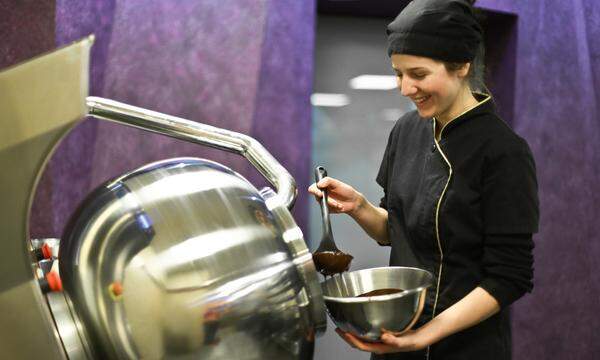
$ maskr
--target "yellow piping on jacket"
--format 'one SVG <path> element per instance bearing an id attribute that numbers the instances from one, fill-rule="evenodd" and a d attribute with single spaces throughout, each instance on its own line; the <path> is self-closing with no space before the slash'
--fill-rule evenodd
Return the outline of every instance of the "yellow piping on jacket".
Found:
<path id="1" fill-rule="evenodd" d="M 439 213 L 443 199 L 451 179 L 453 171 L 451 164 L 442 150 L 440 145 L 436 136 L 436 126 L 437 121 L 434 116 L 433 121 L 433 135 L 434 141 L 438 150 L 449 167 L 448 178 L 437 203 L 435 215 L 435 231 L 438 248 L 440 255 L 440 262 L 437 279 L 436 292 L 432 313 L 432 320 L 435 316 L 439 296 L 439 291 L 443 267 L 443 260 L 444 256 L 439 233 Z M 440 131 L 440 141 L 444 129 L 450 122 L 491 99 L 491 96 L 489 96 L 474 106 L 466 110 L 445 124 Z M 426 358 L 429 359 L 430 352 L 430 348 L 428 345 L 426 353 Z"/>

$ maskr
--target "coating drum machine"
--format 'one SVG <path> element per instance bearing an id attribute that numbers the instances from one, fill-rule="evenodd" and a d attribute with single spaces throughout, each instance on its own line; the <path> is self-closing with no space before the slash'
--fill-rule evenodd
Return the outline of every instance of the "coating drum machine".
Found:
<path id="1" fill-rule="evenodd" d="M 2 245 L 0 268 L 0 347 L 4 356 L 13 359 L 47 358 L 64 359 L 312 359 L 315 337 L 324 332 L 326 325 L 325 306 L 315 268 L 301 232 L 290 213 L 297 193 L 294 179 L 256 140 L 244 135 L 101 98 L 88 97 L 89 52 L 94 40 L 93 36 L 0 72 L 0 165 L 4 170 L 2 177 L 3 202 L 0 206 Z M 216 162 L 195 158 L 177 158 L 151 163 L 107 182 L 90 193 L 72 216 L 61 239 L 30 239 L 28 229 L 32 198 L 43 168 L 58 143 L 78 122 L 88 115 L 180 139 L 244 155 L 274 187 L 258 190 L 238 173 Z"/>

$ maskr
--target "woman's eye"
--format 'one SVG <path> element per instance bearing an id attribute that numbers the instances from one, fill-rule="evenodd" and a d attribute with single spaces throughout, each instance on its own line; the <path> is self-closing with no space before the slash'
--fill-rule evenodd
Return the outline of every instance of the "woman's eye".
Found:
<path id="1" fill-rule="evenodd" d="M 415 77 L 413 78 L 419 79 L 423 79 L 426 75 L 427 74 L 423 74 L 419 73 L 420 74 L 416 74 L 412 75 Z"/>

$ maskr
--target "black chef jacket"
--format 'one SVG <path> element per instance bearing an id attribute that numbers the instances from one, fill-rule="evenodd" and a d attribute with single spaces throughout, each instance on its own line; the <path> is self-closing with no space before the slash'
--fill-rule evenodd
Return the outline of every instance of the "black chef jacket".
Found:
<path id="1" fill-rule="evenodd" d="M 399 119 L 391 132 L 377 179 L 385 192 L 380 205 L 388 211 L 388 231 L 391 244 L 390 265 L 416 267 L 426 269 L 434 275 L 434 285 L 427 291 L 426 304 L 417 326 L 422 325 L 461 299 L 477 287 L 482 287 L 500 303 L 501 311 L 480 324 L 450 336 L 423 351 L 374 356 L 375 359 L 510 359 L 511 355 L 509 314 L 507 306 L 532 288 L 533 263 L 531 234 L 537 232 L 539 214 L 535 165 L 531 152 L 526 142 L 512 131 L 496 114 L 492 100 L 487 96 L 475 94 L 479 104 L 451 121 L 442 129 L 439 142 L 435 138 L 436 120 L 421 118 L 416 111 L 409 112 Z"/>

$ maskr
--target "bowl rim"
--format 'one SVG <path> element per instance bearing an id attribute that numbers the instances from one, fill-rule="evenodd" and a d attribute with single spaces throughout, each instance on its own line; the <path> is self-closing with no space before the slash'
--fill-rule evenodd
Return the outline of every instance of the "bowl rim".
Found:
<path id="1" fill-rule="evenodd" d="M 323 295 L 324 300 L 339 303 L 356 303 L 379 302 L 386 301 L 392 299 L 399 298 L 420 292 L 432 286 L 434 278 L 432 273 L 424 269 L 414 267 L 392 266 L 383 266 L 385 267 L 380 267 L 356 270 L 355 271 L 334 275 L 332 278 L 324 280 L 321 284 L 322 285 L 326 282 L 331 280 L 336 277 L 344 276 L 353 273 L 367 270 L 371 271 L 381 269 L 405 269 L 418 270 L 424 272 L 430 279 L 429 283 L 420 287 L 408 290 L 405 290 L 401 292 L 387 295 L 377 295 L 365 297 L 339 297 Z"/>

